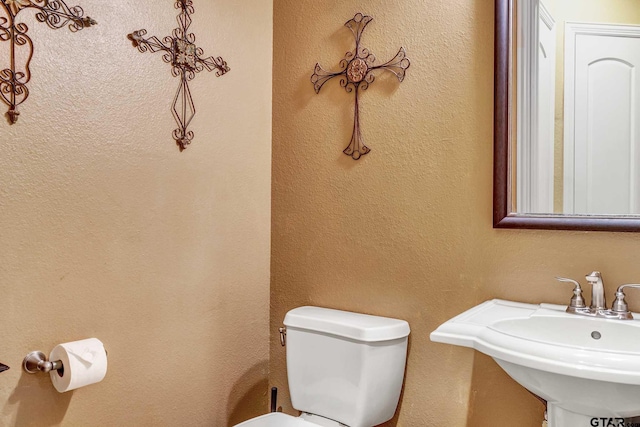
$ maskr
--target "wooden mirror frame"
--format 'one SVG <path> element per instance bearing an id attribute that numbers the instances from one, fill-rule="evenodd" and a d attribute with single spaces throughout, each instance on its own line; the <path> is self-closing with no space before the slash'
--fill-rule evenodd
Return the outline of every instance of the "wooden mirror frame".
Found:
<path id="1" fill-rule="evenodd" d="M 512 0 L 495 0 L 495 42 L 494 75 L 494 155 L 493 224 L 495 228 L 574 230 L 640 232 L 640 216 L 612 216 L 545 214 L 521 214 L 512 211 L 511 184 L 511 141 L 512 133 L 511 96 L 512 90 L 511 73 Z"/>

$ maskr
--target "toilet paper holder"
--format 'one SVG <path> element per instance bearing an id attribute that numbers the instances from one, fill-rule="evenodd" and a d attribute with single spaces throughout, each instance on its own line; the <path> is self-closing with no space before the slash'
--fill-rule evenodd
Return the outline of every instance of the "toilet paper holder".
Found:
<path id="1" fill-rule="evenodd" d="M 23 361 L 23 367 L 26 372 L 30 374 L 41 372 L 47 373 L 53 370 L 63 370 L 64 368 L 62 361 L 59 360 L 55 361 L 49 361 L 44 353 L 40 351 L 33 351 L 26 356 Z"/>

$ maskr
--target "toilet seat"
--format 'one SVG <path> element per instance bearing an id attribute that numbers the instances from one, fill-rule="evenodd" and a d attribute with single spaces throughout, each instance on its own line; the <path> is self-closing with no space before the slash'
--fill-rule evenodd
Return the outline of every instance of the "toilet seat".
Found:
<path id="1" fill-rule="evenodd" d="M 318 424 L 308 422 L 303 419 L 278 412 L 274 412 L 258 417 L 249 420 L 235 426 L 236 427 L 318 427 Z"/>

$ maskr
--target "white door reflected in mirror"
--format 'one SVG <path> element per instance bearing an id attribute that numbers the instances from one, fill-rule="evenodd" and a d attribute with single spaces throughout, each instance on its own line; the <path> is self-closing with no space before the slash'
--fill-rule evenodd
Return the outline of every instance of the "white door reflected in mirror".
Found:
<path id="1" fill-rule="evenodd" d="M 517 85 L 514 105 L 517 111 L 516 142 L 514 167 L 516 185 L 512 187 L 518 213 L 539 213 L 609 215 L 639 215 L 640 208 L 640 4 L 623 0 L 518 0 L 516 6 L 516 65 Z"/>

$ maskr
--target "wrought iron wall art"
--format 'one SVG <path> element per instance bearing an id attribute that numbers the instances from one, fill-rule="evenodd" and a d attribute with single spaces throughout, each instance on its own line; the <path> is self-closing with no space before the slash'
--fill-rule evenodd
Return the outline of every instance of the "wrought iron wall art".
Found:
<path id="1" fill-rule="evenodd" d="M 172 104 L 172 113 L 178 126 L 173 132 L 173 137 L 182 152 L 192 141 L 194 134 L 188 127 L 196 112 L 195 106 L 188 83 L 195 78 L 195 74 L 204 70 L 211 71 L 216 70 L 215 76 L 219 77 L 231 70 L 221 57 L 215 57 L 201 58 L 205 51 L 195 45 L 195 34 L 187 32 L 192 22 L 191 16 L 194 12 L 193 0 L 176 0 L 175 8 L 180 10 L 177 19 L 179 27 L 173 30 L 172 35 L 164 37 L 162 41 L 156 37 L 144 38 L 147 32 L 144 28 L 127 35 L 140 52 L 163 52 L 162 60 L 166 63 L 171 64 L 173 77 L 180 77 L 180 83 Z"/>
<path id="2" fill-rule="evenodd" d="M 17 22 L 16 18 L 23 9 L 35 9 L 37 21 L 46 23 L 51 29 L 58 29 L 67 26 L 73 33 L 98 23 L 86 15 L 85 18 L 83 9 L 79 6 L 69 6 L 62 0 L 0 0 L 0 42 L 9 42 L 9 67 L 0 70 L 0 96 L 2 100 L 9 108 L 6 114 L 11 124 L 16 123 L 20 114 L 16 107 L 25 102 L 29 95 L 27 84 L 31 78 L 30 62 L 34 54 L 34 47 L 32 39 L 27 35 L 28 26 L 21 22 Z"/>
<path id="3" fill-rule="evenodd" d="M 355 49 L 346 53 L 345 57 L 339 63 L 340 71 L 334 72 L 326 71 L 317 63 L 311 78 L 315 90 L 318 94 L 325 83 L 335 77 L 341 76 L 340 85 L 349 93 L 355 90 L 354 127 L 350 143 L 343 152 L 356 160 L 370 152 L 370 148 L 365 145 L 361 134 L 359 119 L 359 91 L 368 89 L 369 85 L 373 83 L 375 79 L 373 72 L 380 69 L 392 72 L 401 83 L 404 79 L 405 73 L 410 65 L 410 61 L 406 56 L 405 48 L 401 47 L 393 59 L 383 64 L 375 66 L 375 56 L 368 49 L 361 46 L 361 37 L 365 28 L 374 18 L 358 12 L 353 18 L 346 22 L 345 26 L 351 30 L 355 38 Z"/>

